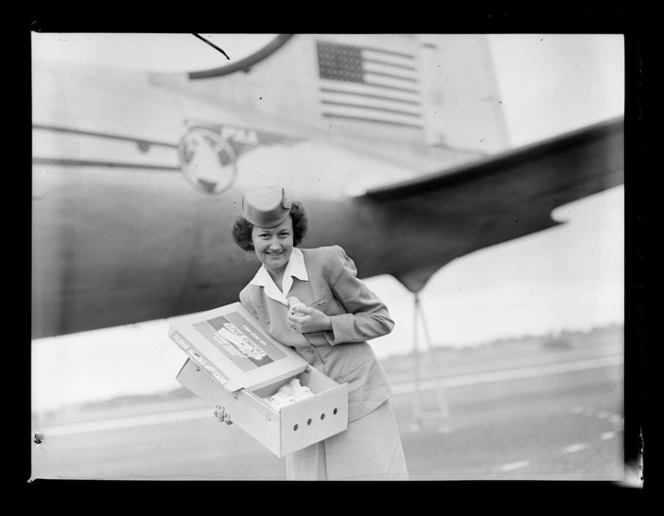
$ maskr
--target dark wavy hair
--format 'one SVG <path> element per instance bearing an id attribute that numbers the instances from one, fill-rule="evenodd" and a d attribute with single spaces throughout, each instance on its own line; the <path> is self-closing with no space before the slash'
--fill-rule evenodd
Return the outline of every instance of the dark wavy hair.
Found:
<path id="1" fill-rule="evenodd" d="M 246 251 L 253 251 L 254 247 L 251 236 L 253 225 L 241 215 L 235 218 L 232 229 L 232 236 L 234 241 L 240 248 Z M 296 201 L 291 203 L 290 214 L 293 225 L 293 234 L 294 246 L 298 246 L 304 238 L 308 228 L 308 219 L 303 205 Z"/>

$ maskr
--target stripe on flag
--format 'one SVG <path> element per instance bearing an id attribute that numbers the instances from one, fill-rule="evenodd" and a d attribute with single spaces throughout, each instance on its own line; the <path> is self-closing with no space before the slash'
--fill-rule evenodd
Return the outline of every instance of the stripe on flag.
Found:
<path id="1" fill-rule="evenodd" d="M 416 56 L 403 52 L 345 44 L 317 41 L 317 48 L 319 68 L 319 89 L 321 113 L 324 118 L 341 119 L 403 127 L 423 128 L 421 97 Z"/>

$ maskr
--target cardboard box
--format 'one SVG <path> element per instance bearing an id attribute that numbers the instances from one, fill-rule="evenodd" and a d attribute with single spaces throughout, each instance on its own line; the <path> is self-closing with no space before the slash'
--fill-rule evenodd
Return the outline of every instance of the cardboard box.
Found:
<path id="1" fill-rule="evenodd" d="M 278 457 L 283 457 L 288 454 L 313 444 L 347 429 L 348 417 L 347 384 L 339 384 L 308 365 L 304 371 L 297 375 L 302 385 L 307 385 L 315 395 L 282 407 L 279 412 L 262 399 L 275 393 L 289 378 L 253 392 L 243 388 L 231 393 L 217 382 L 192 360 L 188 359 L 177 376 L 177 380 L 185 387 L 204 400 L 212 407 L 217 404 L 223 405 L 231 417 L 232 421 L 267 448 Z"/>
<path id="2" fill-rule="evenodd" d="M 204 400 L 212 407 L 217 404 L 223 405 L 234 423 L 262 444 L 279 458 L 348 429 L 348 384 L 339 384 L 312 367 L 293 350 L 275 341 L 261 329 L 259 322 L 237 302 L 211 311 L 172 320 L 169 335 L 189 356 L 176 378 L 186 388 Z M 266 400 L 294 377 L 299 378 L 301 385 L 309 387 L 313 395 L 275 410 Z"/>

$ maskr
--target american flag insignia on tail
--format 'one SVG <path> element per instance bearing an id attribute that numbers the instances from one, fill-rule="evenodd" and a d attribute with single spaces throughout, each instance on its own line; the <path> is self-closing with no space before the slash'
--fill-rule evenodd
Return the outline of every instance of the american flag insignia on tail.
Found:
<path id="1" fill-rule="evenodd" d="M 399 52 L 391 50 L 321 41 L 317 41 L 317 50 L 319 70 L 319 88 L 321 111 L 323 117 L 327 118 L 404 127 L 423 128 L 421 92 L 418 74 L 419 62 L 416 53 Z"/>

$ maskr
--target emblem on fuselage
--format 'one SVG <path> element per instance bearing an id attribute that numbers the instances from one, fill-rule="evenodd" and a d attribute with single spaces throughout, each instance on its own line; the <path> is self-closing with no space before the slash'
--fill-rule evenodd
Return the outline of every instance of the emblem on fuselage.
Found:
<path id="1" fill-rule="evenodd" d="M 188 128 L 180 140 L 178 148 L 180 167 L 185 178 L 197 191 L 208 194 L 219 194 L 231 188 L 237 177 L 239 167 L 238 160 L 244 155 L 261 146 L 284 145 L 291 145 L 301 140 L 301 138 L 267 131 L 244 128 L 206 122 L 187 120 Z"/>
<path id="2" fill-rule="evenodd" d="M 197 191 L 208 194 L 219 194 L 229 189 L 233 184 L 237 175 L 237 155 L 230 143 L 219 132 L 203 127 L 194 126 L 189 128 L 181 138 L 178 148 L 180 167 L 185 178 Z"/>

